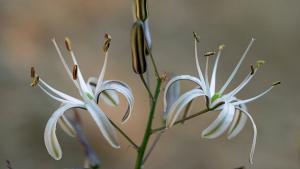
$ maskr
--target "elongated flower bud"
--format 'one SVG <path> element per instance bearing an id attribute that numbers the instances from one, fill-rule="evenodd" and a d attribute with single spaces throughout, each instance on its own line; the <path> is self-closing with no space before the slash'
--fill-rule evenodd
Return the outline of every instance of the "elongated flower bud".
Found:
<path id="1" fill-rule="evenodd" d="M 144 34 L 143 23 L 140 21 L 136 21 L 133 25 L 131 32 L 131 43 L 132 61 L 132 65 L 134 72 L 138 74 L 142 74 L 146 72 L 147 67 L 146 62 L 146 57 L 145 59 L 146 54 L 145 49 L 145 38 Z"/>
<path id="2" fill-rule="evenodd" d="M 145 21 L 148 17 L 147 4 L 147 0 L 135 0 L 135 10 L 136 18 L 140 20 Z"/>

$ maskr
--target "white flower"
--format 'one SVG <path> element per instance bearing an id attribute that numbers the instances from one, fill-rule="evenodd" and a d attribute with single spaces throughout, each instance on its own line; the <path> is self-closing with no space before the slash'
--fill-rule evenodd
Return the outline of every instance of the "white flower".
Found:
<path id="1" fill-rule="evenodd" d="M 253 156 L 256 142 L 257 132 L 256 126 L 251 116 L 248 112 L 245 104 L 254 101 L 267 93 L 276 85 L 281 82 L 274 83 L 266 90 L 257 96 L 247 99 L 242 100 L 237 98 L 236 95 L 248 84 L 255 74 L 257 70 L 264 62 L 259 60 L 255 66 L 251 66 L 251 71 L 241 83 L 234 89 L 224 95 L 225 90 L 233 79 L 237 72 L 241 64 L 253 43 L 254 39 L 253 38 L 230 76 L 220 90 L 216 91 L 216 75 L 219 58 L 224 47 L 224 45 L 220 45 L 215 61 L 210 81 L 208 76 L 209 64 L 209 56 L 206 56 L 206 65 L 205 74 L 202 73 L 198 59 L 197 50 L 198 37 L 195 33 L 195 58 L 199 77 L 196 77 L 188 75 L 182 75 L 174 77 L 167 83 L 164 94 L 164 110 L 167 111 L 167 121 L 166 123 L 167 127 L 172 127 L 182 113 L 183 108 L 196 98 L 202 96 L 206 98 L 207 108 L 211 109 L 216 106 L 219 105 L 215 110 L 221 110 L 218 116 L 202 133 L 202 137 L 210 139 L 216 138 L 223 134 L 227 129 L 228 139 L 235 137 L 244 127 L 248 117 L 252 124 L 254 133 L 252 146 L 250 154 L 250 163 L 252 163 Z M 198 87 L 185 93 L 176 100 L 172 105 L 168 105 L 167 98 L 170 86 L 178 80 L 188 80 L 196 83 Z M 211 52 L 205 55 L 214 55 Z"/>
<path id="2" fill-rule="evenodd" d="M 62 54 L 54 38 L 52 41 L 65 68 L 70 78 L 77 88 L 81 97 L 81 100 L 66 94 L 53 88 L 35 73 L 34 68 L 32 68 L 31 75 L 34 79 L 32 84 L 33 86 L 37 85 L 47 94 L 54 99 L 61 102 L 61 106 L 54 112 L 48 121 L 45 129 L 44 138 L 45 144 L 49 154 L 55 159 L 58 160 L 62 158 L 62 151 L 56 135 L 56 126 L 58 121 L 65 131 L 70 135 L 74 135 L 74 129 L 68 120 L 64 117 L 64 113 L 68 110 L 74 108 L 81 108 L 88 111 L 99 128 L 102 134 L 112 147 L 116 148 L 120 148 L 116 135 L 115 129 L 111 123 L 110 120 L 97 104 L 100 96 L 108 105 L 118 105 L 119 101 L 117 93 L 118 92 L 125 96 L 128 102 L 128 108 L 121 122 L 125 123 L 130 116 L 134 100 L 131 90 L 126 84 L 120 81 L 111 80 L 109 81 L 104 81 L 104 76 L 107 64 L 108 50 L 110 39 L 109 35 L 106 35 L 106 42 L 104 47 L 105 59 L 103 66 L 98 79 L 94 78 L 90 78 L 87 83 L 85 82 L 73 51 L 72 51 L 69 39 L 65 38 L 66 46 L 72 58 L 73 64 L 73 71 L 71 71 Z"/>

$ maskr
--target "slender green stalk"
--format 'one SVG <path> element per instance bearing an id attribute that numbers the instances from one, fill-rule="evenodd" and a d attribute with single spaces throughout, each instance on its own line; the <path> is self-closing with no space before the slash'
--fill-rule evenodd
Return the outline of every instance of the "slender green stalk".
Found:
<path id="1" fill-rule="evenodd" d="M 151 91 L 146 81 L 145 80 L 144 76 L 142 75 L 144 74 L 140 74 L 140 79 L 141 77 L 142 82 L 146 89 L 149 95 L 149 97 L 151 100 L 152 101 L 154 99 Z"/>
<path id="2" fill-rule="evenodd" d="M 138 149 L 137 154 L 138 152 L 135 166 L 135 169 L 141 169 L 143 164 L 144 157 L 145 151 L 147 147 L 150 137 L 152 133 L 152 124 L 154 117 L 157 101 L 160 93 L 161 83 L 161 79 L 158 78 L 157 81 L 156 87 L 155 94 L 153 98 L 152 105 L 149 113 L 148 120 L 144 135 L 143 140 L 139 148 Z"/>
<path id="3" fill-rule="evenodd" d="M 203 110 L 199 112 L 184 118 L 176 121 L 173 125 L 176 125 L 181 123 L 181 125 L 184 121 L 189 120 L 203 114 L 208 112 L 211 111 L 213 111 L 214 110 L 225 103 L 222 102 L 218 104 L 211 108 L 208 108 Z M 156 133 L 156 132 L 166 129 L 166 126 L 163 126 L 152 130 L 152 134 Z"/>
<path id="4" fill-rule="evenodd" d="M 124 137 L 125 138 L 129 141 L 136 150 L 138 150 L 139 147 L 138 146 L 124 131 L 120 128 L 111 120 L 110 119 L 111 124 L 120 132 L 120 135 L 121 133 Z"/>

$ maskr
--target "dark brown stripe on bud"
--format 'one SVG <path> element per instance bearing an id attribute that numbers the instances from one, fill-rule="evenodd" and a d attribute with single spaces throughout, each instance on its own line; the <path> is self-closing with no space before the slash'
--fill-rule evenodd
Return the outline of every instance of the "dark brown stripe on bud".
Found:
<path id="1" fill-rule="evenodd" d="M 34 87 L 39 83 L 39 76 L 35 76 L 33 79 L 32 83 L 30 84 L 33 88 Z"/>
<path id="2" fill-rule="evenodd" d="M 74 80 L 77 80 L 78 76 L 77 77 L 78 73 L 78 66 L 76 65 L 73 66 L 72 75 Z"/>
<path id="3" fill-rule="evenodd" d="M 71 42 L 69 38 L 67 36 L 65 39 L 65 45 L 68 51 L 70 52 L 72 50 L 71 46 Z"/>
<path id="4" fill-rule="evenodd" d="M 206 52 L 204 55 L 205 57 L 214 55 L 216 52 L 213 52 L 209 51 L 211 52 Z"/>
<path id="5" fill-rule="evenodd" d="M 110 46 L 111 38 L 111 37 L 107 32 L 104 36 L 105 40 L 103 47 L 103 51 L 106 53 L 108 50 Z"/>
<path id="6" fill-rule="evenodd" d="M 30 74 L 31 78 L 34 78 L 36 73 L 35 72 L 35 68 L 33 67 L 31 67 L 31 71 Z"/>
<path id="7" fill-rule="evenodd" d="M 276 81 L 278 82 L 275 82 L 271 85 L 274 86 L 281 84 L 281 81 Z"/>
<path id="8" fill-rule="evenodd" d="M 134 72 L 138 74 L 142 74 L 145 72 L 146 72 L 147 67 L 146 62 L 145 41 L 144 31 L 143 27 L 143 23 L 141 21 L 137 21 L 133 24 L 131 32 L 131 43 L 132 61 L 132 65 Z"/>
<path id="9" fill-rule="evenodd" d="M 200 41 L 200 37 L 194 32 L 193 31 L 193 35 L 195 39 L 199 44 Z"/>
<path id="10" fill-rule="evenodd" d="M 135 9 L 136 7 L 135 11 L 137 19 L 144 21 L 148 18 L 147 4 L 147 0 L 135 0 L 135 6 L 136 4 Z"/>

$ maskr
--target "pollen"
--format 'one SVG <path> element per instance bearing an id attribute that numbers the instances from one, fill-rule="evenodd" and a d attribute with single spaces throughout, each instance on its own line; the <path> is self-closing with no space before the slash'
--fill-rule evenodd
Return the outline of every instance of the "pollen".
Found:
<path id="1" fill-rule="evenodd" d="M 250 74 L 253 75 L 255 73 L 255 69 L 253 65 L 250 66 L 251 70 Z"/>
<path id="2" fill-rule="evenodd" d="M 212 51 L 208 51 L 210 52 L 206 52 L 204 55 L 205 57 L 214 55 L 216 52 Z"/>
<path id="3" fill-rule="evenodd" d="M 257 60 L 256 63 L 256 67 L 258 68 L 262 66 L 262 65 L 266 63 L 266 61 L 262 60 Z"/>
<path id="4" fill-rule="evenodd" d="M 111 39 L 111 36 L 107 33 L 106 32 L 104 36 L 105 40 L 103 47 L 103 51 L 106 53 L 108 51 L 112 37 Z"/>
<path id="5" fill-rule="evenodd" d="M 276 81 L 278 82 L 275 82 L 271 85 L 274 86 L 282 84 L 281 83 L 281 81 Z"/>
<path id="6" fill-rule="evenodd" d="M 225 44 L 221 44 L 223 45 L 219 45 L 219 50 L 223 50 L 225 48 Z"/>
<path id="7" fill-rule="evenodd" d="M 30 74 L 31 78 L 34 78 L 36 74 L 35 69 L 36 68 L 32 67 L 31 68 Z"/>
<path id="8" fill-rule="evenodd" d="M 67 36 L 65 39 L 65 45 L 68 51 L 70 52 L 72 50 L 71 45 L 71 41 Z"/>
<path id="9" fill-rule="evenodd" d="M 32 83 L 30 84 L 33 88 L 34 87 L 39 83 L 39 76 L 35 76 L 33 79 Z"/>
<path id="10" fill-rule="evenodd" d="M 76 65 L 73 66 L 72 75 L 74 80 L 77 80 L 78 76 L 77 78 L 78 74 L 78 66 Z"/>

